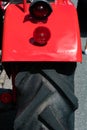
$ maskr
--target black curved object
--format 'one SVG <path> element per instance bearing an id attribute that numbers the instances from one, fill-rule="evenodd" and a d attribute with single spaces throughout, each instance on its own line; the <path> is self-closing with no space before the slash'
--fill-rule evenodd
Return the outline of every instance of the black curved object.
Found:
<path id="1" fill-rule="evenodd" d="M 80 27 L 81 37 L 87 37 L 87 12 L 86 14 L 87 10 L 87 0 L 78 0 L 77 9 L 78 16 L 79 22 Z"/>

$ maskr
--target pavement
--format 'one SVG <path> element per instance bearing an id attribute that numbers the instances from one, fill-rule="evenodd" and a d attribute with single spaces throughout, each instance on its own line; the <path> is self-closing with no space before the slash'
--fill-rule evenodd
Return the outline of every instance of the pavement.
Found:
<path id="1" fill-rule="evenodd" d="M 87 130 L 87 55 L 82 55 L 83 58 L 82 63 L 77 63 L 77 67 L 75 75 L 75 93 L 78 99 L 79 103 L 79 108 L 76 110 L 75 115 L 75 130 Z M 81 38 L 82 48 L 83 52 L 85 47 L 86 42 L 86 38 Z"/>
<path id="2" fill-rule="evenodd" d="M 79 104 L 79 108 L 76 110 L 75 115 L 75 130 L 87 130 L 87 55 L 84 55 L 83 53 L 82 58 L 82 63 L 77 63 L 77 67 L 75 75 L 75 95 L 77 96 Z M 81 37 L 82 51 L 84 51 L 86 43 L 87 37 Z M 72 0 L 72 1 L 77 8 L 77 4 L 78 0 Z"/>
<path id="3" fill-rule="evenodd" d="M 83 53 L 82 57 L 83 57 L 82 63 L 77 63 L 77 68 L 75 74 L 75 95 L 77 96 L 79 104 L 79 108 L 75 111 L 75 130 L 87 130 L 87 55 L 84 55 Z M 8 75 L 5 75 L 5 79 L 4 83 L 0 84 L 0 87 L 8 88 L 12 88 L 12 85 L 11 80 L 6 76 Z M 81 36 L 82 51 L 84 51 L 85 46 L 86 42 L 86 40 L 87 38 L 82 38 Z M 77 5 L 77 0 L 72 0 L 72 1 L 75 5 L 76 7 Z M 3 72 L 4 74 L 6 73 L 4 72 Z"/>

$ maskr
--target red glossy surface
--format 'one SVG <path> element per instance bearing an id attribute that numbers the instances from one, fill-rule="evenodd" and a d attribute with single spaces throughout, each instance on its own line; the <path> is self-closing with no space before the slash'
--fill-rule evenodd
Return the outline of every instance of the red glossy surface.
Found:
<path id="1" fill-rule="evenodd" d="M 41 26 L 37 28 L 34 30 L 33 36 L 34 42 L 35 42 L 39 45 L 46 45 L 47 44 L 49 40 L 51 35 L 49 29 L 45 27 Z"/>
<path id="2" fill-rule="evenodd" d="M 78 62 L 82 61 L 81 43 L 80 38 L 79 28 L 78 24 L 77 13 L 75 8 L 73 4 L 69 2 L 64 2 L 66 3 L 58 4 L 56 1 L 55 3 L 51 3 L 51 4 L 53 11 L 51 15 L 49 17 L 47 21 L 39 22 L 36 21 L 29 16 L 29 11 L 28 13 L 29 5 L 28 3 L 27 6 L 27 10 L 25 14 L 23 11 L 23 4 L 17 5 L 12 4 L 8 6 L 5 16 L 4 24 L 3 37 L 2 59 L 2 62 L 6 62 L 10 61 L 14 62 L 15 61 L 80 61 Z M 44 46 L 37 46 L 33 44 L 32 45 L 33 39 L 33 33 L 36 27 L 37 28 L 38 27 L 41 26 L 49 28 L 50 32 L 51 32 L 51 36 L 46 45 Z M 68 1 L 70 0 L 65 0 Z"/>

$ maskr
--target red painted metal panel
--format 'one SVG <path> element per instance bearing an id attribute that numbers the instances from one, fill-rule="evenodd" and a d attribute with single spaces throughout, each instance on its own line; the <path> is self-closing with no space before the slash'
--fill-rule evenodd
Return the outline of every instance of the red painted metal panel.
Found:
<path id="1" fill-rule="evenodd" d="M 64 3 L 60 4 L 56 2 L 55 3 L 51 3 L 51 4 L 53 11 L 51 15 L 49 17 L 47 21 L 48 22 L 39 22 L 35 23 L 30 20 L 28 9 L 29 9 L 29 2 L 27 5 L 27 9 L 25 13 L 24 13 L 23 9 L 23 5 L 21 4 L 16 5 L 14 4 L 9 5 L 6 11 L 4 23 L 3 38 L 2 58 L 2 62 L 6 62 L 10 61 L 14 62 L 15 61 L 76 61 L 81 62 L 82 60 L 81 45 L 79 29 L 78 21 L 77 17 L 77 13 L 75 8 L 73 4 L 69 2 Z M 34 29 L 40 26 L 46 27 L 50 30 L 51 36 L 48 42 L 45 46 L 38 46 L 34 45 L 31 43 L 33 35 Z"/>

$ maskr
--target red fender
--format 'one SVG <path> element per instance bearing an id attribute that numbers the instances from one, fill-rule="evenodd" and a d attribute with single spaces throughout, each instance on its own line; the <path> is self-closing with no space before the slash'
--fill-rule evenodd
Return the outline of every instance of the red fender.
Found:
<path id="1" fill-rule="evenodd" d="M 11 4 L 7 7 L 5 15 L 4 23 L 3 36 L 2 58 L 2 62 L 27 61 L 62 61 L 81 62 L 82 60 L 82 55 L 81 44 L 79 27 L 78 22 L 77 12 L 74 5 L 68 0 L 59 0 L 54 2 L 50 2 L 50 4 L 52 7 L 53 11 L 46 22 L 39 22 L 35 23 L 30 20 L 29 15 L 29 9 L 30 3 L 27 3 L 27 5 L 25 0 L 24 0 L 24 4 Z M 39 27 L 40 26 L 47 27 L 50 31 L 50 37 L 46 45 L 42 46 L 37 46 L 33 44 L 32 43 L 33 31 L 34 33 L 35 28 Z"/>

